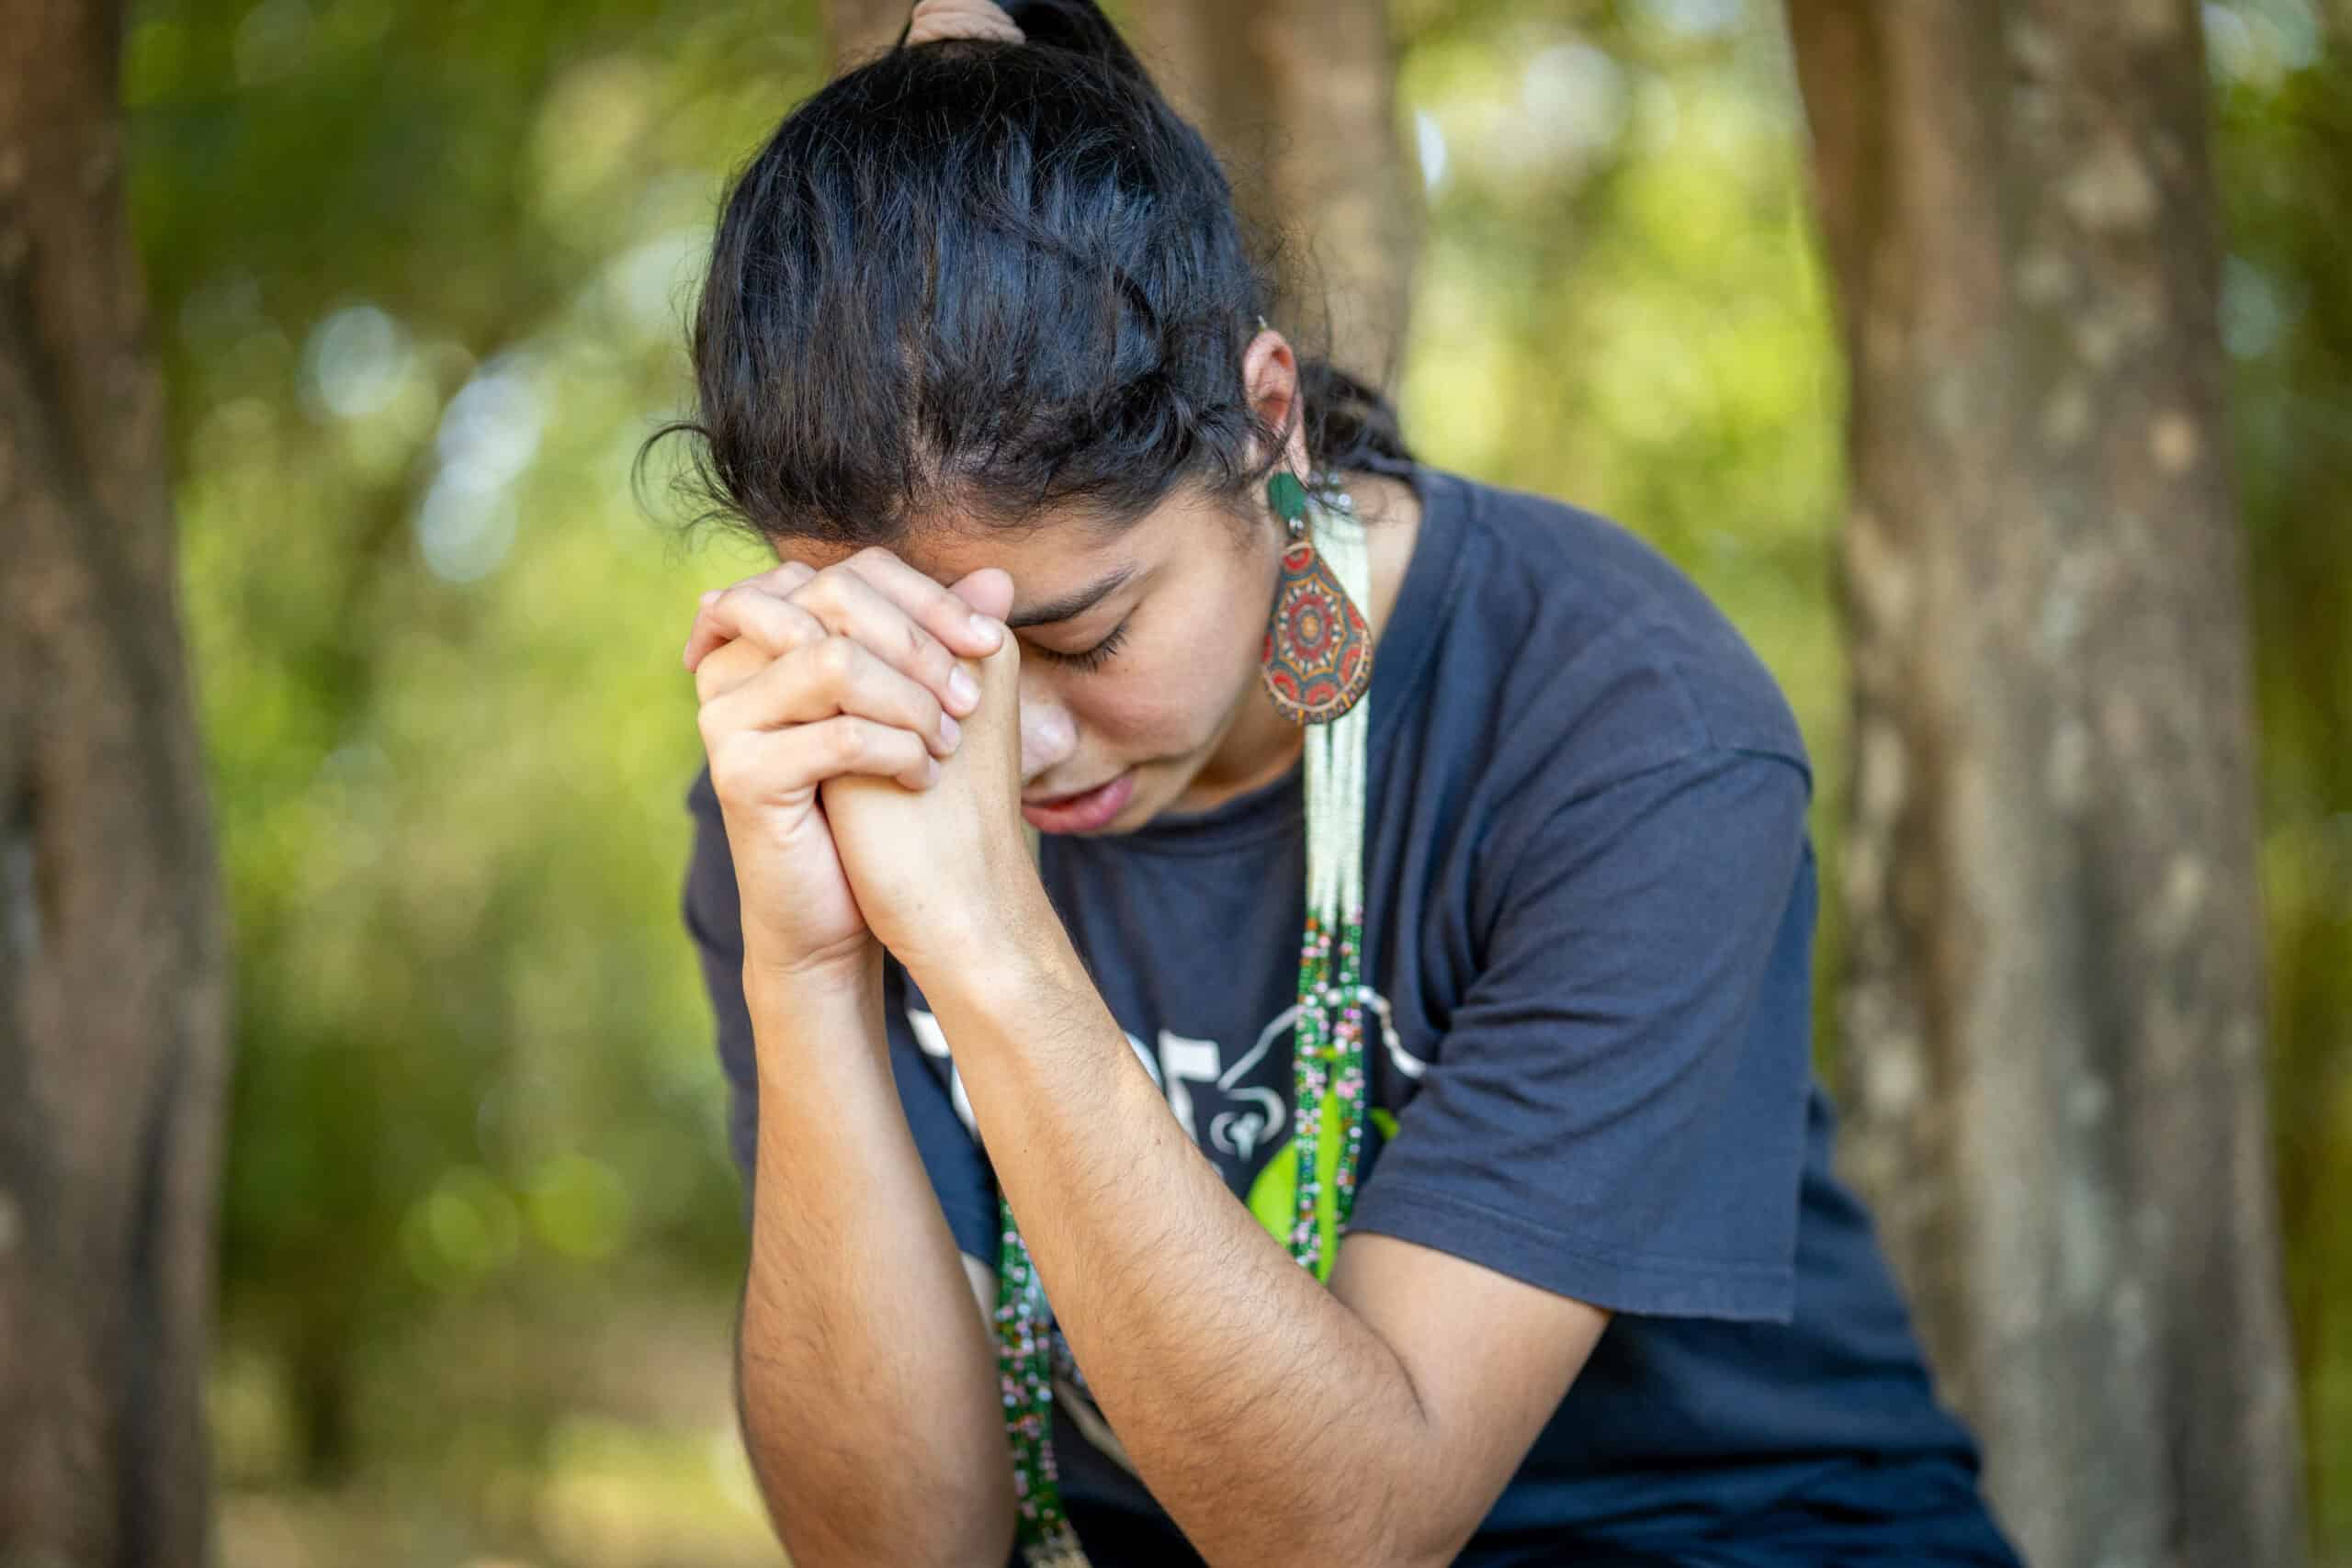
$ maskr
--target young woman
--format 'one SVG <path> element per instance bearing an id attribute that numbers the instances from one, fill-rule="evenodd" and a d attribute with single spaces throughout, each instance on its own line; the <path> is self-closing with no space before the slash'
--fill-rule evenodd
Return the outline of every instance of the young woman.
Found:
<path id="1" fill-rule="evenodd" d="M 1417 461 L 1385 400 L 1264 323 L 1272 281 L 1243 243 L 1225 175 L 1091 5 L 930 0 L 901 42 L 798 106 L 740 176 L 723 210 L 694 334 L 698 468 L 718 511 L 771 544 L 780 565 L 704 598 L 685 647 L 709 762 L 687 795 L 697 833 L 683 907 L 715 1004 L 752 1237 L 737 1363 L 746 1443 L 779 1533 L 799 1564 L 1136 1563 L 2016 1564 L 1978 1494 L 1972 1437 L 1939 1405 L 1864 1213 L 1830 1172 L 1831 1112 L 1809 1069 L 1810 765 L 1789 705 L 1750 648 L 1682 573 L 1610 519 Z"/>

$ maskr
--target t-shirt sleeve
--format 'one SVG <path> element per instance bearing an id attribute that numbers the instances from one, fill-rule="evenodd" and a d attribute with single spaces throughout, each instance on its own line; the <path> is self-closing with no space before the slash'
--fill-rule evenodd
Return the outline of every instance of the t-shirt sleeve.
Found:
<path id="1" fill-rule="evenodd" d="M 718 1053 L 726 1086 L 728 1142 L 742 1184 L 742 1216 L 748 1229 L 752 1213 L 758 1123 L 758 1079 L 751 1020 L 741 983 L 743 955 L 739 892 L 721 812 L 705 768 L 685 796 L 694 824 L 692 847 L 682 893 L 682 917 L 697 955 L 715 1020 Z M 901 1018 L 903 988 L 894 982 L 886 987 L 891 1016 L 889 1055 L 899 1100 L 930 1180 L 961 1251 L 984 1259 L 995 1259 L 998 1226 L 994 1181 L 977 1143 L 956 1112 L 942 1063 L 928 1060 Z"/>
<path id="2" fill-rule="evenodd" d="M 1453 1012 L 1390 1142 L 1364 1178 L 1348 1227 L 1411 1240 L 1614 1312 L 1785 1322 L 1793 1313 L 1793 1263 L 1810 1061 L 1804 1016 L 1815 887 L 1804 819 L 1810 776 L 1800 763 L 1776 753 L 1708 745 L 1499 825 L 1486 871 L 1491 912 L 1483 963 Z M 1757 1027 L 1768 1007 L 1779 1026 Z"/>

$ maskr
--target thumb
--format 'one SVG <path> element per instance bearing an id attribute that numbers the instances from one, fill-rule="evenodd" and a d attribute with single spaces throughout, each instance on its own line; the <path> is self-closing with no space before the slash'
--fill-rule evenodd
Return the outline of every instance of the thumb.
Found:
<path id="1" fill-rule="evenodd" d="M 1014 595 L 1012 578 L 1001 568 L 980 568 L 951 585 L 951 589 L 976 610 L 1001 621 L 1009 615 Z"/>

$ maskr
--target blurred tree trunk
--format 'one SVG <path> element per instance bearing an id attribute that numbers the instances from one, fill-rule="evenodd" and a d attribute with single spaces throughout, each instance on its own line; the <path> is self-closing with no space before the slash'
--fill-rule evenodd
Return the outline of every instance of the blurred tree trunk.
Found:
<path id="1" fill-rule="evenodd" d="M 1165 0 L 1131 7 L 1136 47 L 1179 113 L 1202 130 L 1226 165 L 1242 212 L 1283 243 L 1295 276 L 1270 315 L 1286 336 L 1379 386 L 1391 386 L 1401 355 L 1424 217 L 1418 168 L 1405 154 L 1396 118 L 1396 61 L 1385 0 Z"/>
<path id="2" fill-rule="evenodd" d="M 822 0 L 822 14 L 831 45 L 835 74 L 855 62 L 854 58 L 890 46 L 907 22 L 916 0 Z"/>
<path id="3" fill-rule="evenodd" d="M 1849 1159 L 1876 1207 L 1947 1390 L 1985 1438 L 1990 1494 L 2038 1567 L 2296 1563 L 2302 1554 L 2296 1427 L 2263 1090 L 2264 995 L 2256 883 L 2246 571 L 2227 447 L 2202 41 L 2195 0 L 2079 5 L 2055 0 L 1790 0 L 1799 73 L 1814 133 L 1815 193 L 1841 305 L 1849 370 L 1850 502 L 1841 545 L 1855 716 L 1846 863 Z"/>
<path id="4" fill-rule="evenodd" d="M 1224 162 L 1242 212 L 1283 244 L 1295 293 L 1276 301 L 1270 321 L 1304 352 L 1322 353 L 1364 379 L 1387 387 L 1401 355 L 1422 218 L 1418 173 L 1404 155 L 1395 118 L 1395 62 L 1385 0 L 1141 0 L 1112 11 L 1122 17 L 1130 41 L 1176 110 L 1203 131 Z M 825 0 L 837 62 L 893 41 L 912 6 L 898 0 Z"/>
<path id="5" fill-rule="evenodd" d="M 209 1328 L 220 1133 L 225 1089 L 226 935 L 198 740 L 180 641 L 160 379 L 150 354 L 142 285 L 127 231 L 118 80 L 121 13 L 92 0 L 0 0 L 0 1562 L 60 1565 L 204 1562 L 208 1478 L 199 1396 Z"/>

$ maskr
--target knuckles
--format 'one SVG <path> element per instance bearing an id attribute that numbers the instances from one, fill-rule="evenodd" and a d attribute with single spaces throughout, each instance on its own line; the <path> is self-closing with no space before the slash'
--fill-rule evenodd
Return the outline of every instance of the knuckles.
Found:
<path id="1" fill-rule="evenodd" d="M 720 736 L 708 742 L 709 768 L 714 794 L 723 807 L 739 812 L 759 800 L 762 783 L 746 750 L 730 736 Z"/>
<path id="2" fill-rule="evenodd" d="M 856 570 L 856 563 L 878 547 L 871 547 L 851 557 L 822 569 L 802 568 L 808 574 L 788 592 L 790 600 L 820 615 L 830 625 L 838 624 L 865 594 L 877 592 Z"/>
<path id="3" fill-rule="evenodd" d="M 854 639 L 845 634 L 829 634 L 810 650 L 809 660 L 814 672 L 834 686 L 839 687 L 847 682 L 857 668 L 859 650 Z"/>
<path id="4" fill-rule="evenodd" d="M 955 652 L 907 611 L 892 631 L 901 641 L 898 659 L 884 660 L 857 636 L 841 629 L 881 591 L 856 570 L 900 563 L 887 546 L 871 545 L 821 570 L 796 558 L 729 585 L 700 613 L 736 630 L 696 663 L 697 727 L 710 759 L 712 784 L 723 804 L 753 805 L 773 796 L 775 750 L 747 744 L 763 727 L 718 701 L 775 662 L 790 659 L 789 681 L 822 691 L 837 705 L 851 688 L 873 683 L 879 665 L 893 665 L 913 677 L 893 707 L 908 709 L 909 729 L 893 728 L 881 720 L 818 720 L 816 736 L 826 772 L 875 771 L 905 751 L 919 771 L 933 760 L 925 732 L 935 730 L 947 709 L 939 696 L 959 661 Z M 984 694 L 983 707 L 996 707 L 1017 675 L 1021 660 L 1019 639 L 1007 635 L 996 649 L 975 660 Z"/>
<path id="5" fill-rule="evenodd" d="M 698 702 L 707 705 L 754 673 L 767 661 L 763 652 L 738 638 L 709 650 L 698 663 L 695 672 Z"/>

